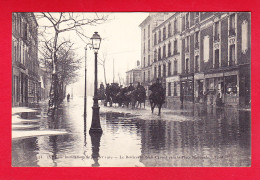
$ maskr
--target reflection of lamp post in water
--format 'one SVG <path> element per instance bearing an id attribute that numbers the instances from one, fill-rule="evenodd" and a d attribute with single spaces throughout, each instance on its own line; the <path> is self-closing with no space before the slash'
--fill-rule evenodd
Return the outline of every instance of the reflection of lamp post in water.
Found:
<path id="1" fill-rule="evenodd" d="M 99 156 L 100 140 L 102 135 L 101 133 L 98 133 L 94 134 L 90 134 L 91 138 L 92 150 L 92 159 L 94 160 L 94 164 L 92 164 L 92 167 L 98 167 L 101 165 L 98 162 Z"/>
<path id="2" fill-rule="evenodd" d="M 91 39 L 92 41 L 92 46 L 94 51 L 95 57 L 95 72 L 94 89 L 94 96 L 93 101 L 94 99 L 92 110 L 93 108 L 92 118 L 92 122 L 91 127 L 89 133 L 102 133 L 101 124 L 100 126 L 100 121 L 99 110 L 100 108 L 98 104 L 97 86 L 97 57 L 98 51 L 100 47 L 101 39 L 98 33 L 99 32 L 95 32 L 92 37 Z"/>

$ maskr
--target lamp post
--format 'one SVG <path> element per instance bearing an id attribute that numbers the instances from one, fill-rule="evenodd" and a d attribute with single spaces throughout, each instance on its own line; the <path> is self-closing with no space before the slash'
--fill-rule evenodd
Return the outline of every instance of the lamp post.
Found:
<path id="1" fill-rule="evenodd" d="M 86 81 L 87 74 L 87 70 L 86 66 L 87 62 L 87 46 L 86 44 L 85 51 L 85 80 L 84 95 L 84 133 L 86 130 L 85 131 L 86 125 L 86 103 L 87 97 L 86 99 L 86 94 L 87 88 L 86 90 L 87 79 Z"/>
<path id="2" fill-rule="evenodd" d="M 86 129 L 86 117 L 87 111 L 86 113 L 87 105 L 87 49 L 89 45 L 90 50 L 92 45 L 93 44 L 88 43 L 85 47 L 85 80 L 84 95 L 84 121 L 85 125 L 84 125 Z M 84 131 L 86 131 L 85 128 Z"/>
<path id="3" fill-rule="evenodd" d="M 99 111 L 100 108 L 98 104 L 97 87 L 97 56 L 99 48 L 100 48 L 101 38 L 98 33 L 99 32 L 95 32 L 91 38 L 92 42 L 92 47 L 94 51 L 95 57 L 95 71 L 94 88 L 93 106 L 92 109 L 93 109 L 92 118 L 92 122 L 91 127 L 89 131 L 89 133 L 102 133 L 102 129 L 100 124 L 100 120 Z"/>

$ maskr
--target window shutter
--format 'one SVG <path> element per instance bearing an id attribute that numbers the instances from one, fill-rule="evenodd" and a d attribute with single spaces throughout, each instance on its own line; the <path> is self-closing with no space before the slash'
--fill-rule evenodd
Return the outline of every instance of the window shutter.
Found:
<path id="1" fill-rule="evenodd" d="M 208 62 L 209 60 L 209 36 L 205 36 L 204 39 L 203 44 L 203 48 L 204 62 Z"/>
<path id="2" fill-rule="evenodd" d="M 247 21 L 243 21 L 242 26 L 242 53 L 246 54 L 245 53 L 247 52 L 248 48 L 248 23 Z"/>

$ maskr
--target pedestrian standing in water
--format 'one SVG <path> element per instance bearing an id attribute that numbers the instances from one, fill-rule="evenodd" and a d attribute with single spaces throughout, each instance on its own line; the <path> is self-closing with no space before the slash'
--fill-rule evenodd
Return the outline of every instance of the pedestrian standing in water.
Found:
<path id="1" fill-rule="evenodd" d="M 68 92 L 67 97 L 67 102 L 71 101 L 70 100 L 70 94 Z"/>

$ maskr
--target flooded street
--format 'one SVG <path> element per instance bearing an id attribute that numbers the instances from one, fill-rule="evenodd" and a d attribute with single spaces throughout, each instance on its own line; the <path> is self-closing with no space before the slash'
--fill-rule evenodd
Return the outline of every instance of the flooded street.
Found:
<path id="1" fill-rule="evenodd" d="M 19 113 L 20 118 L 32 120 L 36 121 L 33 128 L 25 131 L 51 130 L 66 131 L 68 134 L 32 136 L 13 138 L 12 145 L 12 167 L 23 166 L 59 167 L 100 166 L 111 167 L 115 166 L 138 167 L 144 167 L 148 166 L 155 167 L 202 167 L 251 166 L 251 111 L 239 110 L 232 108 L 215 108 L 211 106 L 194 105 L 190 108 L 184 106 L 184 108 L 162 109 L 162 115 L 157 117 L 157 108 L 153 115 L 149 108 L 135 110 L 118 107 L 105 107 L 100 104 L 100 117 L 103 134 L 101 135 L 90 136 L 88 132 L 91 125 L 92 111 L 92 98 L 88 97 L 87 132 L 84 134 L 83 105 L 83 98 L 75 98 L 68 102 L 64 102 L 60 108 L 57 117 L 51 118 L 46 116 L 47 106 L 43 102 L 35 112 Z"/>

